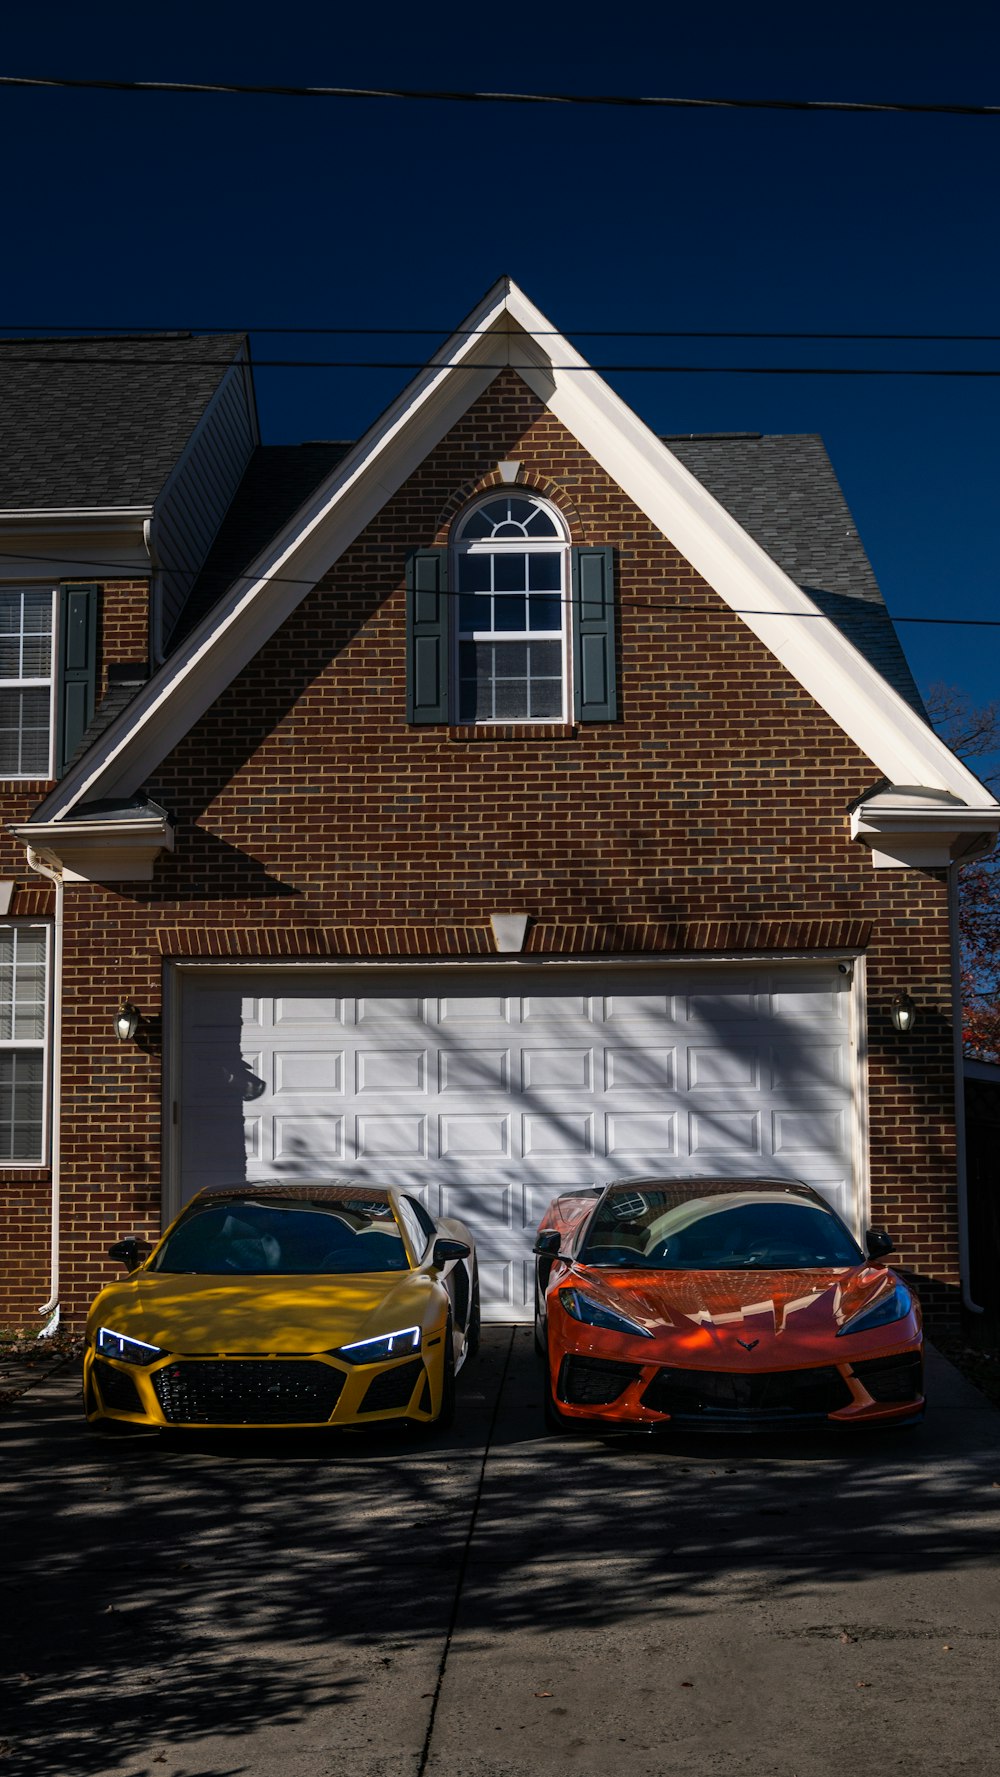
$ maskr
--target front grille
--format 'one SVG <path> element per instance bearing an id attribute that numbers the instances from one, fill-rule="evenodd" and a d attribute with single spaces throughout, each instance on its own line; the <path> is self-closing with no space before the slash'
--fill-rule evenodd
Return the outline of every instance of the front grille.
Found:
<path id="1" fill-rule="evenodd" d="M 903 1353 L 854 1363 L 852 1367 L 853 1373 L 876 1402 L 887 1403 L 914 1401 L 923 1394 L 923 1367 L 920 1353 Z"/>
<path id="2" fill-rule="evenodd" d="M 422 1360 L 418 1358 L 376 1375 L 370 1383 L 359 1410 L 362 1414 L 404 1407 L 408 1405 L 419 1377 L 424 1373 Z"/>
<path id="3" fill-rule="evenodd" d="M 558 1397 L 567 1404 L 580 1405 L 607 1405 L 617 1400 L 629 1384 L 641 1375 L 641 1369 L 634 1365 L 573 1354 L 564 1357 L 560 1370 L 557 1388 Z"/>
<path id="4" fill-rule="evenodd" d="M 233 1360 L 176 1361 L 155 1372 L 152 1378 L 160 1406 L 168 1423 L 207 1424 L 237 1424 L 326 1423 L 334 1410 L 345 1380 L 342 1372 L 320 1362 L 304 1360 Z"/>
<path id="5" fill-rule="evenodd" d="M 851 1403 L 851 1393 L 836 1367 L 830 1366 L 795 1371 L 762 1373 L 746 1373 L 661 1369 L 642 1395 L 642 1404 L 674 1417 L 720 1420 L 755 1420 L 821 1417 Z"/>
<path id="6" fill-rule="evenodd" d="M 132 1376 L 97 1358 L 94 1367 L 99 1391 L 104 1407 L 114 1411 L 140 1413 L 144 1410 Z"/>

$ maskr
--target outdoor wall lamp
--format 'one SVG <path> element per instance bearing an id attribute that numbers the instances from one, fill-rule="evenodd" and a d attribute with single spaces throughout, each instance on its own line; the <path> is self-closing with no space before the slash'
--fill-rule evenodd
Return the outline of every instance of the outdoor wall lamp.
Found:
<path id="1" fill-rule="evenodd" d="M 135 1040 L 141 1021 L 140 1011 L 128 999 L 123 999 L 122 1003 L 114 1017 L 114 1028 L 115 1034 L 119 1041 L 124 1042 Z"/>
<path id="2" fill-rule="evenodd" d="M 911 996 L 905 991 L 901 991 L 892 998 L 890 1009 L 892 1022 L 895 1030 L 903 1034 L 909 1033 L 913 1028 L 916 1021 L 917 1007 Z"/>

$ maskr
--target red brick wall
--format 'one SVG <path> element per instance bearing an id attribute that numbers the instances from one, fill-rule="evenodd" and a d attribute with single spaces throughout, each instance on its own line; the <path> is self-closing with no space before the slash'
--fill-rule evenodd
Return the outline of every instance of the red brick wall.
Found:
<path id="1" fill-rule="evenodd" d="M 828 933 L 871 927 L 868 960 L 873 1214 L 900 1232 L 904 1264 L 935 1281 L 940 1304 L 955 1283 L 954 1158 L 945 886 L 914 871 L 878 871 L 848 835 L 847 805 L 880 774 L 522 384 L 508 372 L 495 382 L 154 775 L 149 788 L 177 817 L 177 852 L 159 863 L 153 885 L 67 890 L 64 1164 L 64 1311 L 76 1318 L 111 1271 L 100 1251 L 115 1235 L 158 1226 L 161 1076 L 155 1026 L 144 1049 L 116 1044 L 110 1022 L 123 986 L 154 1021 L 159 1015 L 163 958 L 172 954 L 401 954 L 487 950 L 490 912 L 522 909 L 536 917 L 531 949 L 693 949 L 717 925 L 760 926 L 753 942 L 782 947 L 781 929 L 826 920 Z M 446 540 L 449 520 L 471 494 L 492 482 L 499 458 L 519 458 L 525 481 L 558 502 L 577 542 L 614 544 L 619 581 L 619 721 L 609 725 L 490 732 L 405 725 L 404 571 L 410 549 Z M 919 1002 L 921 1019 L 906 1042 L 891 1032 L 887 1002 L 905 984 Z"/>

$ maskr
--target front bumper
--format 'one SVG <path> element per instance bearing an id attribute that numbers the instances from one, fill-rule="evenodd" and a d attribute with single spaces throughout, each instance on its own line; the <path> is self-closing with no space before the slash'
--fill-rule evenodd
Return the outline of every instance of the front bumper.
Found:
<path id="1" fill-rule="evenodd" d="M 423 1352 L 380 1363 L 354 1365 L 325 1354 L 168 1355 L 146 1368 L 97 1355 L 90 1345 L 84 1358 L 84 1404 L 89 1421 L 109 1420 L 162 1429 L 240 1429 L 343 1427 L 397 1419 L 432 1422 L 442 1407 L 444 1335 L 426 1341 Z"/>
<path id="2" fill-rule="evenodd" d="M 634 1364 L 580 1350 L 554 1355 L 549 1375 L 555 1403 L 561 1418 L 651 1429 L 668 1424 L 742 1430 L 814 1424 L 891 1423 L 919 1418 L 924 1408 L 922 1348 L 912 1343 L 892 1351 L 872 1353 L 845 1361 L 772 1371 L 693 1369 L 659 1363 Z"/>

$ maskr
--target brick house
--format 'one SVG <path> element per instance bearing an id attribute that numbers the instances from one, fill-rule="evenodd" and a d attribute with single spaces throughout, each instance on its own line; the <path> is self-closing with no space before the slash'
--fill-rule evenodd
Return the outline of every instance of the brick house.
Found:
<path id="1" fill-rule="evenodd" d="M 1000 807 L 930 730 L 826 454 L 816 438 L 656 438 L 505 278 L 363 438 L 353 444 L 254 448 L 197 571 L 148 577 L 159 660 L 146 683 L 109 683 L 58 782 L 19 786 L 7 833 L 13 924 L 40 921 L 51 956 L 48 1090 L 35 1155 L 6 1165 L 9 1318 L 34 1316 L 47 1296 L 74 1322 L 110 1269 L 103 1249 L 124 1232 L 153 1233 L 201 1185 L 231 1179 L 389 1172 L 478 1231 L 486 1312 L 498 1320 L 530 1316 L 529 1233 L 555 1186 L 644 1173 L 787 1174 L 818 1184 L 855 1228 L 885 1223 L 933 1312 L 953 1311 L 968 1256 L 954 1034 L 952 936 L 954 865 L 993 843 Z M 118 1040 L 112 1022 L 123 1000 L 142 1014 L 134 1039 Z M 912 1031 L 892 1022 L 901 995 L 917 1006 Z"/>

